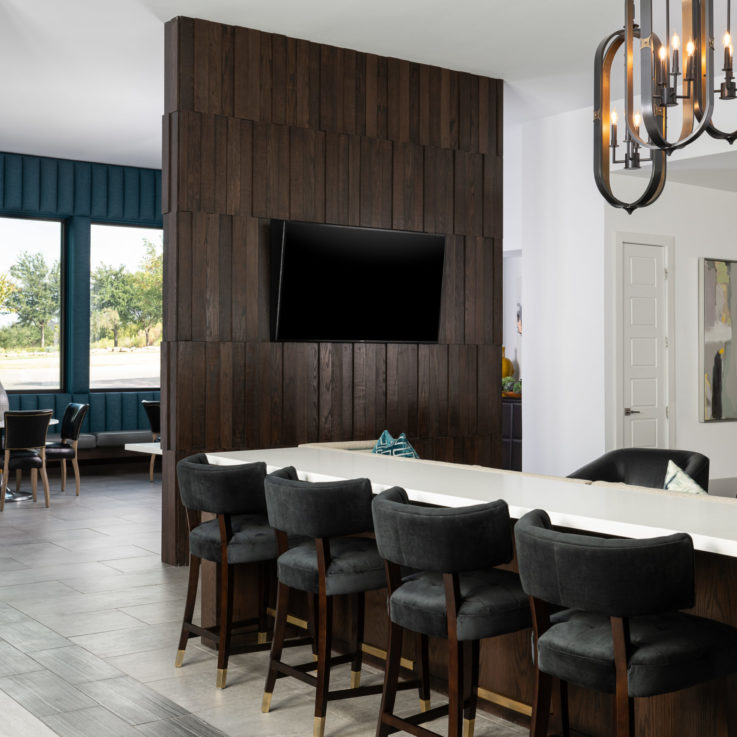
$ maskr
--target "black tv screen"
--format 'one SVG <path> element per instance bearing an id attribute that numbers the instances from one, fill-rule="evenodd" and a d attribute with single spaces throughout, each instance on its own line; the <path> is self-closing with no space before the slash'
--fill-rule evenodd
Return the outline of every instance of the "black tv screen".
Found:
<path id="1" fill-rule="evenodd" d="M 271 220 L 272 320 L 272 338 L 279 341 L 344 342 L 438 342 L 445 240 L 442 236 L 412 232 L 341 226 L 278 220 Z"/>

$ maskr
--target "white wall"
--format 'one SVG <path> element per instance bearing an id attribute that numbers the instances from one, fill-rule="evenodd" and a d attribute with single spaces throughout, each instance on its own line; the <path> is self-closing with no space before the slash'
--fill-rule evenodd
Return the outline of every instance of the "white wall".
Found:
<path id="1" fill-rule="evenodd" d="M 605 451 L 604 382 L 604 203 L 593 182 L 591 151 L 592 127 L 590 108 L 522 124 L 520 162 L 523 197 L 520 203 L 522 254 L 522 289 L 524 357 L 523 396 L 523 470 L 564 476 Z M 505 171 L 512 166 L 505 150 Z M 505 199 L 514 194 L 507 191 L 505 178 Z"/>
<path id="2" fill-rule="evenodd" d="M 521 377 L 523 365 L 522 356 L 522 337 L 517 330 L 517 305 L 521 304 L 522 298 L 521 286 L 522 282 L 522 259 L 520 251 L 505 251 L 503 261 L 503 344 L 505 348 L 505 355 L 514 363 L 516 377 Z"/>
<path id="3" fill-rule="evenodd" d="M 606 206 L 605 219 L 607 246 L 611 249 L 617 232 L 673 236 L 675 244 L 675 297 L 675 372 L 676 378 L 675 447 L 699 451 L 710 457 L 710 474 L 712 478 L 737 477 L 737 423 L 699 423 L 698 398 L 701 384 L 698 372 L 698 257 L 707 257 L 737 260 L 737 242 L 734 219 L 737 208 L 737 194 L 668 182 L 663 193 L 656 203 L 629 216 L 625 212 Z"/>

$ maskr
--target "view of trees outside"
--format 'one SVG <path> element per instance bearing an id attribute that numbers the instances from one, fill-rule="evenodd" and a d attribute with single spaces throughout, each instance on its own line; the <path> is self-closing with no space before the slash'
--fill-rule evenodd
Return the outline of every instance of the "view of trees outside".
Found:
<path id="1" fill-rule="evenodd" d="M 162 322 L 163 235 L 161 230 L 93 224 L 91 233 L 90 316 L 90 389 L 152 388 L 160 385 L 160 350 Z"/>
<path id="2" fill-rule="evenodd" d="M 60 272 L 62 229 L 61 222 L 0 217 L 0 380 L 6 389 L 27 390 L 59 390 L 61 373 L 60 352 Z"/>

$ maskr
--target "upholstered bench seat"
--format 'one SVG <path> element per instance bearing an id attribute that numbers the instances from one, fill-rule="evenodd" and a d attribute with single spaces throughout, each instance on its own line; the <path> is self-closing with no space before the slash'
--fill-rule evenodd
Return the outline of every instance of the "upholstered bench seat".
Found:
<path id="1" fill-rule="evenodd" d="M 460 573 L 460 587 L 461 605 L 457 615 L 458 640 L 476 640 L 516 631 L 531 626 L 528 596 L 521 589 L 518 576 L 512 572 L 495 569 Z M 407 629 L 436 637 L 448 638 L 446 597 L 442 573 L 422 572 L 407 577 L 391 597 L 390 612 L 392 621 Z"/>
<path id="2" fill-rule="evenodd" d="M 737 656 L 737 631 L 728 625 L 683 613 L 675 612 L 671 614 L 631 617 L 630 622 L 630 640 L 632 648 L 628 671 L 629 696 L 634 697 L 650 696 L 678 690 L 733 672 Z M 616 683 L 611 623 L 608 616 L 575 610 L 566 610 L 551 616 L 551 628 L 539 637 L 538 648 L 541 669 L 559 673 L 567 682 L 614 694 Z"/>
<path id="3" fill-rule="evenodd" d="M 126 431 L 105 431 L 95 433 L 97 442 L 97 447 L 121 447 L 128 443 L 151 443 L 151 434 L 150 430 L 128 430 Z"/>
<path id="4" fill-rule="evenodd" d="M 78 450 L 87 450 L 97 448 L 97 439 L 95 434 L 87 433 L 81 433 L 78 439 Z M 61 437 L 59 433 L 47 434 L 47 441 L 55 443 L 61 442 Z"/>

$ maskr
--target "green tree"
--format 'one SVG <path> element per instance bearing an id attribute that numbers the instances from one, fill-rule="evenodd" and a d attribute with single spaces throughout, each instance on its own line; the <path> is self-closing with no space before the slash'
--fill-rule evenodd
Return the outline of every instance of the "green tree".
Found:
<path id="1" fill-rule="evenodd" d="M 91 293 L 92 325 L 107 333 L 112 333 L 114 347 L 118 346 L 120 333 L 132 320 L 131 308 L 134 288 L 132 275 L 126 271 L 125 266 L 116 267 L 100 264 L 91 275 Z"/>
<path id="2" fill-rule="evenodd" d="M 24 252 L 18 257 L 17 262 L 10 267 L 10 274 L 15 282 L 15 287 L 7 298 L 8 311 L 18 314 L 18 324 L 22 326 L 34 326 L 39 329 L 41 349 L 45 347 L 46 331 L 59 316 L 60 294 L 60 273 L 58 260 L 53 263 L 51 267 L 47 265 L 43 254 Z"/>
<path id="3" fill-rule="evenodd" d="M 146 346 L 150 345 L 150 331 L 163 320 L 162 292 L 163 272 L 163 256 L 162 249 L 147 239 L 144 239 L 145 255 L 140 263 L 139 270 L 133 276 L 133 296 L 131 304 L 132 321 L 138 329 L 144 331 Z"/>
<path id="4" fill-rule="evenodd" d="M 8 301 L 15 288 L 15 286 L 8 273 L 0 274 L 0 314 L 6 314 L 11 311 Z"/>

